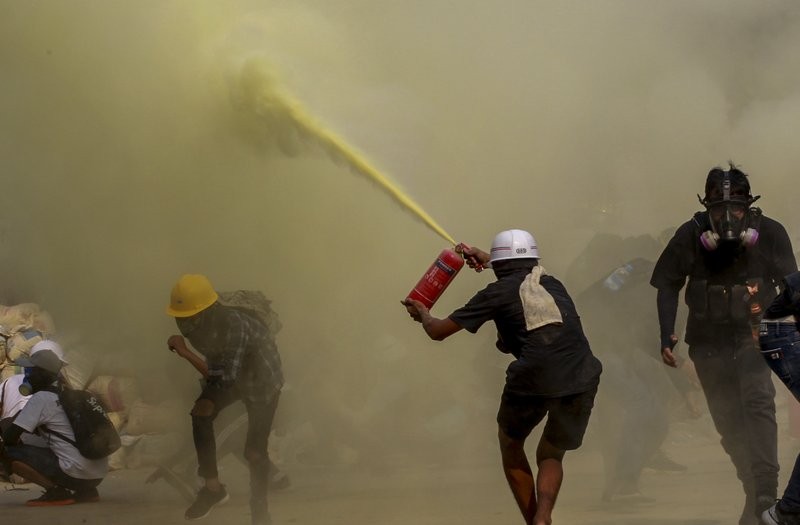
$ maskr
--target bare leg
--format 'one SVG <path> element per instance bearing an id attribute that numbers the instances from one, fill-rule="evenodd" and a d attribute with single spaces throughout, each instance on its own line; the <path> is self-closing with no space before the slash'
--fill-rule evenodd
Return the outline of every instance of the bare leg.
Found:
<path id="1" fill-rule="evenodd" d="M 536 457 L 538 469 L 537 482 L 538 487 L 536 496 L 538 504 L 532 523 L 534 525 L 550 525 L 552 521 L 552 513 L 563 479 L 563 470 L 562 461 L 565 451 L 555 447 L 542 437 L 536 451 Z"/>
<path id="2" fill-rule="evenodd" d="M 511 438 L 499 428 L 498 435 L 504 472 L 510 488 L 527 525 L 531 525 L 533 517 L 537 512 L 537 500 L 534 481 L 531 468 L 524 450 L 524 440 L 516 440 Z"/>

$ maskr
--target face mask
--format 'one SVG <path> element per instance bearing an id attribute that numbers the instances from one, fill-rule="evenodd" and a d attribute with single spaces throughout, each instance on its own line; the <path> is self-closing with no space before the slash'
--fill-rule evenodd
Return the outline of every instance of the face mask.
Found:
<path id="1" fill-rule="evenodd" d="M 744 202 L 738 202 L 729 200 L 708 206 L 708 212 L 712 230 L 717 234 L 721 241 L 735 241 L 739 240 L 743 232 L 746 231 L 747 219 L 747 208 Z"/>
<path id="2" fill-rule="evenodd" d="M 184 337 L 189 337 L 192 333 L 196 331 L 200 323 L 200 315 L 195 315 L 190 317 L 184 318 L 176 318 L 176 323 L 179 330 Z"/>
<path id="3" fill-rule="evenodd" d="M 57 381 L 58 375 L 38 367 L 26 367 L 24 370 L 24 376 L 22 384 L 20 385 L 18 389 L 21 395 L 27 396 L 39 391 L 46 389 Z"/>
<path id="4" fill-rule="evenodd" d="M 759 210 L 755 208 L 751 210 L 735 201 L 708 206 L 708 213 L 711 229 L 704 231 L 700 236 L 700 242 L 707 251 L 715 251 L 722 243 L 739 242 L 744 248 L 750 248 L 758 242 L 759 236 L 758 226 L 759 222 Z"/>

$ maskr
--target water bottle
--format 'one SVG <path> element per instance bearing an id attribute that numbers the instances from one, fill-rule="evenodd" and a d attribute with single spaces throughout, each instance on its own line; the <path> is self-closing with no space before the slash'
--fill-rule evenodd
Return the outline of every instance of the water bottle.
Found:
<path id="1" fill-rule="evenodd" d="M 615 292 L 620 290 L 625 283 L 627 278 L 633 270 L 633 266 L 629 263 L 615 269 L 604 281 L 604 286 L 608 289 Z"/>

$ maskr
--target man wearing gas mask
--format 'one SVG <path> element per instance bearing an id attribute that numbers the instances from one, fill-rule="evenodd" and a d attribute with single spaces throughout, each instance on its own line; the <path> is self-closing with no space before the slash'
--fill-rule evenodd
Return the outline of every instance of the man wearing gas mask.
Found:
<path id="1" fill-rule="evenodd" d="M 731 163 L 728 170 L 717 167 L 708 172 L 704 198 L 698 197 L 706 209 L 679 227 L 663 251 L 654 269 L 650 283 L 656 288 L 662 359 L 667 366 L 677 367 L 675 324 L 680 290 L 688 282 L 684 299 L 689 309 L 685 339 L 723 447 L 731 459 L 746 495 L 739 525 L 757 525 L 762 512 L 773 504 L 777 493 L 778 472 L 774 388 L 769 370 L 758 352 L 757 332 L 762 310 L 775 298 L 782 277 L 796 270 L 797 266 L 789 237 L 780 223 L 763 215 L 760 209 L 751 205 L 760 197 L 752 196 L 747 175 Z"/>

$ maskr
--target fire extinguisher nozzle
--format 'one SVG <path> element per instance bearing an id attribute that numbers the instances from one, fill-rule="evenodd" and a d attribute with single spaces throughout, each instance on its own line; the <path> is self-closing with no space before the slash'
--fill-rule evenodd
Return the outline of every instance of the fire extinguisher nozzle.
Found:
<path id="1" fill-rule="evenodd" d="M 467 263 L 467 265 L 478 273 L 482 271 L 486 268 L 480 260 L 475 256 L 467 253 L 471 248 L 470 246 L 464 243 L 458 243 L 455 248 L 456 253 L 458 253 L 464 258 Z"/>

